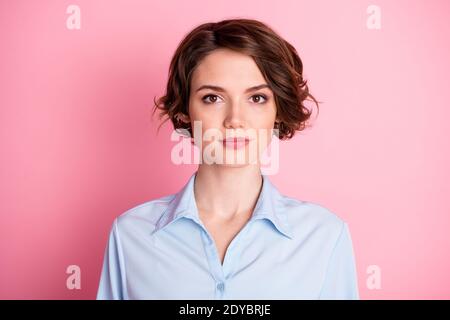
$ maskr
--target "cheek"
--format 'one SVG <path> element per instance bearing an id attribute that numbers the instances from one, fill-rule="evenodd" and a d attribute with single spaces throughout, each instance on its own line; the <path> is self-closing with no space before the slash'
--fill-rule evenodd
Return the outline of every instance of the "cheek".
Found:
<path id="1" fill-rule="evenodd" d="M 270 123 L 274 122 L 276 118 L 277 113 L 277 109 L 276 105 L 273 101 L 273 98 L 271 98 L 270 102 L 257 106 L 257 105 L 252 108 L 249 109 L 253 118 L 256 119 L 261 123 L 261 127 L 265 127 L 270 126 Z"/>
<path id="2" fill-rule="evenodd" d="M 259 114 L 254 116 L 252 120 L 252 124 L 251 124 L 253 128 L 257 129 L 258 140 L 261 140 L 262 145 L 267 146 L 272 141 L 273 133 L 273 129 L 275 124 L 276 116 L 276 106 L 269 106 L 269 110 L 264 110 L 265 112 Z"/>
<path id="3" fill-rule="evenodd" d="M 263 110 L 263 112 L 255 113 L 250 118 L 252 122 L 252 127 L 256 128 L 265 129 L 270 129 L 274 127 L 274 125 L 276 117 L 276 110 L 275 110 L 271 108 L 268 110 Z"/>
<path id="4" fill-rule="evenodd" d="M 200 110 L 193 106 L 190 110 L 191 123 L 193 134 L 194 139 L 196 143 L 202 141 L 203 148 L 212 141 L 205 141 L 205 132 L 209 129 L 211 129 L 209 133 L 214 132 L 215 129 L 220 128 L 220 124 L 217 119 L 218 117 L 211 114 L 211 113 Z"/>
<path id="5" fill-rule="evenodd" d="M 203 137 L 205 132 L 205 131 L 209 130 L 210 134 L 213 133 L 221 128 L 221 124 L 220 119 L 217 118 L 219 117 L 214 117 L 204 113 L 200 114 L 194 115 L 191 119 L 196 122 L 192 122 L 192 127 L 194 131 L 194 134 L 201 132 Z M 194 126 L 198 126 L 196 131 L 194 130 Z"/>
<path id="6" fill-rule="evenodd" d="M 218 117 L 216 112 L 207 106 L 195 103 L 194 103 L 192 104 L 191 104 L 189 109 L 191 120 L 194 120 L 201 121 L 204 123 L 210 123 L 214 124 L 214 120 L 216 123 Z"/>

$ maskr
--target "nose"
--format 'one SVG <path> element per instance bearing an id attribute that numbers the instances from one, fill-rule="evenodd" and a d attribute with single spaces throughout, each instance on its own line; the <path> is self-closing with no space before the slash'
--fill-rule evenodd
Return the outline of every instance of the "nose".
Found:
<path id="1" fill-rule="evenodd" d="M 226 113 L 226 115 L 224 121 L 224 127 L 228 129 L 244 128 L 245 126 L 245 122 L 243 114 L 243 108 L 236 102 L 232 102 L 228 107 Z"/>

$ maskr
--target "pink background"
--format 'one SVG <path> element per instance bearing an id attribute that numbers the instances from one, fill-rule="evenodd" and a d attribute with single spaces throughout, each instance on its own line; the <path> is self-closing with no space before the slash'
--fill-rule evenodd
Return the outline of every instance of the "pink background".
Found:
<path id="1" fill-rule="evenodd" d="M 113 219 L 127 209 L 149 200 L 178 191 L 195 169 L 195 165 L 176 166 L 170 162 L 170 124 L 165 124 L 157 136 L 157 118 L 151 119 L 153 97 L 163 94 L 170 59 L 178 43 L 187 32 L 200 23 L 236 17 L 256 18 L 269 24 L 297 48 L 305 66 L 304 74 L 314 95 L 323 102 L 319 115 L 312 128 L 281 144 L 280 172 L 270 178 L 284 194 L 325 205 L 350 224 L 357 261 L 361 299 L 450 299 L 450 156 L 448 139 L 450 135 L 449 79 L 450 69 L 450 1 L 348 1 L 152 1 L 1 1 L 0 8 L 0 162 L 0 299 L 95 299 L 107 236 Z M 81 267 L 81 290 L 66 289 L 66 267 L 72 263 Z M 371 30 L 366 27 L 367 7 L 372 3 L 381 7 L 381 30 Z M 66 9 L 72 3 L 81 8 L 81 30 L 68 30 Z M 366 285 L 368 265 L 378 265 L 381 269 L 381 289 L 371 291 Z"/>

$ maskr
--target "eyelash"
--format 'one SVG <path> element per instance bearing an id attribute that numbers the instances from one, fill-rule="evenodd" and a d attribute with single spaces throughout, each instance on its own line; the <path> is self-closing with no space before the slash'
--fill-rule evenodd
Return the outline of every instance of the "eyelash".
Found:
<path id="1" fill-rule="evenodd" d="M 255 94 L 257 95 L 253 95 L 252 97 L 259 96 L 265 99 L 265 101 L 263 102 L 256 102 L 256 104 L 264 104 L 268 101 L 268 97 L 266 95 L 260 94 Z M 202 101 L 206 104 L 212 104 L 215 102 L 207 102 L 205 101 L 207 97 L 213 96 L 218 97 L 217 95 L 211 94 L 207 94 L 209 95 L 205 95 L 202 99 Z"/>

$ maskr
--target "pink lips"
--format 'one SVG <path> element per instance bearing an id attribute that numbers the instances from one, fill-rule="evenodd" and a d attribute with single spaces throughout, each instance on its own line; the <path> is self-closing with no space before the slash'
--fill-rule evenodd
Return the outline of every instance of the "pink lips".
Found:
<path id="1" fill-rule="evenodd" d="M 249 142 L 250 141 L 249 138 L 241 137 L 233 137 L 235 138 L 231 138 L 223 139 L 222 141 L 224 146 L 228 148 L 239 149 L 245 147 Z"/>

